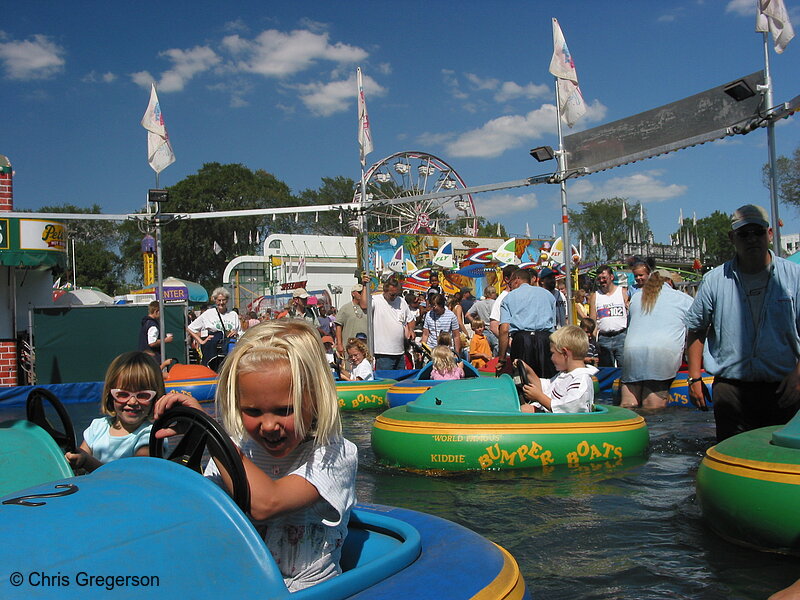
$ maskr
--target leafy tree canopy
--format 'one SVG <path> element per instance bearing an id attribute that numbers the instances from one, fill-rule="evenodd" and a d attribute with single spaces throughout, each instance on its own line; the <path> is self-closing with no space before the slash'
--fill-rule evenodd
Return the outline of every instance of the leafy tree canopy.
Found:
<path id="1" fill-rule="evenodd" d="M 626 241 L 628 228 L 633 227 L 641 210 L 640 203 L 632 203 L 623 198 L 615 197 L 589 202 L 580 202 L 581 211 L 568 210 L 571 229 L 571 242 L 577 246 L 577 240 L 582 240 L 584 249 L 584 260 L 599 262 L 608 260 L 623 259 L 623 247 Z M 650 233 L 649 227 L 645 218 L 643 237 Z M 627 219 L 622 218 L 623 202 L 626 206 Z M 593 239 L 598 242 L 597 245 L 590 243 Z M 599 243 L 602 238 L 602 247 Z"/>
<path id="2" fill-rule="evenodd" d="M 675 232 L 674 236 L 679 239 L 682 233 L 688 229 L 692 229 L 700 243 L 702 249 L 702 242 L 705 241 L 705 251 L 703 255 L 703 262 L 706 267 L 719 265 L 733 257 L 734 251 L 733 246 L 729 239 L 728 232 L 730 231 L 731 219 L 730 215 L 720 211 L 716 211 L 709 216 L 698 220 L 696 226 L 687 222 Z"/>
<path id="3" fill-rule="evenodd" d="M 277 215 L 274 219 L 270 216 L 258 216 L 212 219 L 179 220 L 162 226 L 163 272 L 165 277 L 172 276 L 195 281 L 210 289 L 220 284 L 226 264 L 236 256 L 258 254 L 257 238 L 262 240 L 271 231 L 291 231 L 297 227 L 292 215 Z M 169 188 L 169 201 L 161 208 L 165 213 L 192 213 L 295 206 L 299 203 L 291 194 L 287 185 L 263 170 L 252 171 L 240 164 L 207 163 L 195 174 L 188 177 Z M 137 273 L 141 273 L 140 245 L 143 234 L 135 225 L 128 224 L 123 247 L 124 254 L 132 265 L 138 263 Z M 222 250 L 218 253 L 214 252 L 215 242 Z"/>
<path id="4" fill-rule="evenodd" d="M 797 147 L 791 157 L 782 156 L 777 159 L 776 163 L 776 167 L 778 183 L 778 199 L 785 204 L 800 207 L 800 146 Z M 770 185 L 769 180 L 769 164 L 763 166 L 763 181 L 765 186 L 769 189 Z"/>
<path id="5" fill-rule="evenodd" d="M 82 220 L 65 220 L 68 243 L 68 265 L 66 270 L 54 269 L 53 273 L 55 277 L 62 277 L 67 281 L 73 281 L 73 269 L 75 274 L 74 279 L 78 287 L 97 287 L 111 296 L 122 291 L 120 283 L 124 273 L 124 265 L 116 250 L 120 240 L 118 224 L 110 221 Z M 83 214 L 101 214 L 101 207 L 96 204 L 88 208 L 83 208 L 70 204 L 57 206 L 43 206 L 40 212 Z M 73 264 L 72 241 L 74 241 L 74 264 Z"/>
<path id="6" fill-rule="evenodd" d="M 356 182 L 350 178 L 339 176 L 334 178 L 322 178 L 322 185 L 318 190 L 308 189 L 302 191 L 299 196 L 300 204 L 304 206 L 344 204 L 352 202 Z M 311 220 L 306 216 L 304 220 L 307 233 L 320 235 L 347 236 L 355 235 L 349 225 L 347 213 L 342 213 L 330 211 L 315 214 Z"/>

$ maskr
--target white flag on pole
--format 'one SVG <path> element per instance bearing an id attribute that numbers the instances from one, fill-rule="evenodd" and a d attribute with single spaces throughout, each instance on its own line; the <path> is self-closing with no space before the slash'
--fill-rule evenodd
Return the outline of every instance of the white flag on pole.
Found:
<path id="1" fill-rule="evenodd" d="M 362 166 L 366 166 L 366 157 L 373 149 L 373 145 L 370 127 L 362 81 L 362 73 L 359 66 L 357 72 L 358 100 L 358 140 L 360 148 L 360 159 Z"/>
<path id="2" fill-rule="evenodd" d="M 212 248 L 215 254 L 219 254 L 222 250 L 222 247 L 219 245 L 217 241 L 214 241 L 213 244 Z"/>
<path id="3" fill-rule="evenodd" d="M 622 206 L 622 219 L 623 221 L 627 219 L 627 215 L 626 204 L 624 200 L 623 199 Z"/>
<path id="4" fill-rule="evenodd" d="M 552 18 L 554 50 L 549 70 L 557 79 L 557 83 L 559 95 L 559 114 L 571 129 L 577 120 L 586 113 L 586 108 L 578 82 L 575 66 L 557 19 Z"/>
<path id="5" fill-rule="evenodd" d="M 782 53 L 788 44 L 794 37 L 794 31 L 784 4 L 783 0 L 758 0 L 758 11 L 756 23 L 756 32 L 770 32 L 772 36 L 776 53 Z"/>
<path id="6" fill-rule="evenodd" d="M 174 162 L 175 157 L 165 125 L 154 82 L 151 87 L 150 100 L 146 111 L 141 121 L 141 125 L 148 131 L 148 162 L 153 170 L 158 173 Z"/>

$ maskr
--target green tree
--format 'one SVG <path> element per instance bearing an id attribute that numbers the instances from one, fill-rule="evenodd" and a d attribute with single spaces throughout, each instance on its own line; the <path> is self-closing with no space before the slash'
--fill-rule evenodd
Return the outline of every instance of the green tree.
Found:
<path id="1" fill-rule="evenodd" d="M 497 222 L 492 222 L 483 217 L 478 217 L 478 226 L 477 237 L 498 237 L 507 238 L 508 234 L 506 228 Z M 500 234 L 498 235 L 498 224 Z"/>
<path id="2" fill-rule="evenodd" d="M 800 207 L 800 145 L 795 150 L 791 158 L 784 156 L 779 157 L 776 162 L 776 168 L 778 183 L 778 199 L 785 204 Z M 769 175 L 769 165 L 765 164 L 763 168 L 763 180 L 765 187 L 770 188 Z"/>
<path id="3" fill-rule="evenodd" d="M 343 204 L 352 202 L 356 184 L 354 180 L 346 177 L 339 176 L 334 178 L 322 178 L 322 185 L 318 190 L 309 189 L 303 190 L 299 195 L 300 204 L 306 206 Z M 350 236 L 355 235 L 349 224 L 348 214 L 337 211 L 325 211 L 317 214 L 305 215 L 304 222 L 307 233 L 321 235 L 344 236 Z"/>
<path id="4" fill-rule="evenodd" d="M 650 232 L 647 220 L 641 225 L 637 219 L 641 209 L 639 203 L 630 203 L 627 199 L 616 197 L 589 202 L 580 202 L 581 211 L 568 210 L 571 229 L 570 241 L 577 246 L 577 240 L 582 240 L 585 251 L 584 260 L 598 262 L 624 260 L 623 247 L 627 239 L 629 229 L 640 226 L 642 239 L 646 239 Z M 623 202 L 626 206 L 627 219 L 622 218 Z M 590 243 L 594 238 L 596 245 Z M 602 239 L 602 246 L 598 242 Z"/>
<path id="5" fill-rule="evenodd" d="M 110 295 L 121 292 L 123 288 L 124 266 L 122 259 L 118 256 L 118 248 L 120 240 L 118 224 L 110 221 L 86 220 L 71 220 L 65 220 L 68 249 L 68 265 L 66 271 L 54 270 L 54 275 L 72 282 L 74 269 L 76 285 L 80 287 L 95 287 Z M 70 204 L 57 206 L 45 206 L 38 210 L 42 212 L 82 214 L 101 214 L 101 208 L 96 204 L 88 208 L 83 208 Z M 73 240 L 75 244 L 74 261 L 73 265 L 72 244 Z"/>
<path id="6" fill-rule="evenodd" d="M 689 220 L 672 235 L 680 240 L 688 232 L 696 236 L 701 246 L 705 243 L 705 251 L 703 255 L 703 262 L 705 267 L 716 266 L 730 259 L 734 253 L 734 249 L 728 235 L 730 230 L 731 216 L 721 211 L 716 211 L 709 216 L 697 220 L 696 226 Z"/>
<path id="7" fill-rule="evenodd" d="M 303 225 L 295 222 L 294 215 L 277 215 L 274 219 L 270 216 L 257 216 L 177 220 L 162 226 L 163 274 L 195 281 L 210 289 L 220 284 L 225 267 L 233 257 L 259 253 L 260 248 L 256 242 L 256 231 L 262 241 L 270 231 L 293 232 L 302 229 Z M 298 200 L 292 196 L 287 185 L 263 170 L 252 171 L 240 164 L 207 163 L 195 174 L 188 177 L 169 188 L 169 201 L 161 208 L 164 213 L 191 213 L 298 206 Z M 137 264 L 136 271 L 140 278 L 142 270 L 140 248 L 143 232 L 134 224 L 126 224 L 123 251 L 131 264 Z M 214 252 L 215 242 L 222 250 L 218 253 Z"/>

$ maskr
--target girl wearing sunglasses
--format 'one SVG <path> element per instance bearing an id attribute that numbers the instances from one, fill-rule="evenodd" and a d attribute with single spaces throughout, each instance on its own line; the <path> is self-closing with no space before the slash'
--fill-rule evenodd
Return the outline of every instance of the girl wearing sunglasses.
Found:
<path id="1" fill-rule="evenodd" d="M 139 351 L 125 353 L 114 359 L 106 372 L 101 410 L 105 416 L 94 420 L 84 432 L 84 440 L 77 452 L 65 454 L 73 468 L 92 471 L 103 464 L 120 458 L 149 455 L 148 447 L 153 409 L 156 400 L 165 394 L 163 378 L 158 366 L 151 356 Z"/>

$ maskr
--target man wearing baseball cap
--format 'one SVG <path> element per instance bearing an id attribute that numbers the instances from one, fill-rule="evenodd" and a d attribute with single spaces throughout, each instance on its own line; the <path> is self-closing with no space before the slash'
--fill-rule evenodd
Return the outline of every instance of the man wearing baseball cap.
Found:
<path id="1" fill-rule="evenodd" d="M 291 319 L 301 319 L 305 320 L 315 328 L 318 328 L 318 319 L 313 309 L 308 304 L 309 295 L 305 288 L 297 288 L 293 290 L 291 304 L 288 310 L 284 316 Z"/>
<path id="2" fill-rule="evenodd" d="M 707 410 L 701 375 L 701 366 L 715 376 L 712 395 L 718 442 L 743 431 L 771 425 L 785 424 L 797 412 L 800 402 L 800 266 L 777 256 L 768 248 L 773 236 L 767 213 L 761 206 L 747 204 L 733 212 L 729 237 L 735 249 L 735 257 L 706 274 L 685 320 L 688 330 L 687 347 L 690 400 L 701 409 Z"/>
<path id="3" fill-rule="evenodd" d="M 354 338 L 359 334 L 367 334 L 367 320 L 365 311 L 367 307 L 366 296 L 363 284 L 356 284 L 351 289 L 351 296 L 352 302 L 343 306 L 337 313 L 334 323 L 335 327 L 335 347 L 340 356 L 345 356 L 345 346 L 349 339 Z"/>

